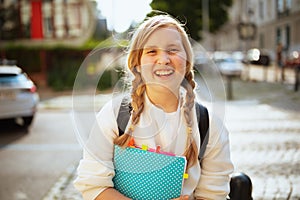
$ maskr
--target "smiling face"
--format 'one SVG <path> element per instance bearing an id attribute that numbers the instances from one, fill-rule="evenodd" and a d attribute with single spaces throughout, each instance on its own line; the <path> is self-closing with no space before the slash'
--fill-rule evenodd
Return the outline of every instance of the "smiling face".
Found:
<path id="1" fill-rule="evenodd" d="M 151 34 L 149 38 L 146 42 L 144 46 L 140 60 L 141 65 L 136 68 L 140 73 L 146 85 L 147 92 L 153 91 L 164 92 L 171 92 L 178 96 L 179 88 L 181 83 L 184 78 L 186 72 L 186 68 L 187 56 L 182 43 L 182 39 L 180 34 L 175 27 L 164 27 L 156 30 Z"/>

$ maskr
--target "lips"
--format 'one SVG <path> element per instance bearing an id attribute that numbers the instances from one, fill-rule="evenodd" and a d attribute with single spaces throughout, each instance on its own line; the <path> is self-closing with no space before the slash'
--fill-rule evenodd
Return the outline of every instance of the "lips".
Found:
<path id="1" fill-rule="evenodd" d="M 155 75 L 160 77 L 169 76 L 173 74 L 174 74 L 175 71 L 172 69 L 157 69 L 159 70 L 155 70 L 154 73 Z"/>

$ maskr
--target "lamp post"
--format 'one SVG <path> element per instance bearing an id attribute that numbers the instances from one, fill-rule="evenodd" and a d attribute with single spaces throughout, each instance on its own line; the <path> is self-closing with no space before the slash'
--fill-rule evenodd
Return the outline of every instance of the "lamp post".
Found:
<path id="1" fill-rule="evenodd" d="M 202 17 L 203 15 L 202 19 L 203 23 L 202 24 L 202 30 L 203 32 L 207 32 L 208 34 L 209 30 L 209 0 L 203 0 L 201 1 L 202 5 Z"/>
<path id="2" fill-rule="evenodd" d="M 239 22 L 237 26 L 239 37 L 239 39 L 246 42 L 245 49 L 245 53 L 247 53 L 247 51 L 249 48 L 249 42 L 250 40 L 254 40 L 256 36 L 257 28 L 255 24 L 250 22 Z M 249 76 L 249 64 L 247 59 L 246 62 L 246 71 L 247 69 L 246 76 L 246 80 L 248 80 Z"/>

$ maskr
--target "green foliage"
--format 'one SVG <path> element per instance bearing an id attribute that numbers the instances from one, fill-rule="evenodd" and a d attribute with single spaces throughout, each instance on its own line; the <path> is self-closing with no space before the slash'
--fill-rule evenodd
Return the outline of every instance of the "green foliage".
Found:
<path id="1" fill-rule="evenodd" d="M 48 77 L 47 81 L 48 85 L 49 86 L 55 90 L 59 91 L 64 90 L 68 90 L 72 89 L 76 75 L 77 70 L 71 70 L 66 67 L 61 69 L 57 68 L 50 70 L 48 74 Z"/>
<path id="2" fill-rule="evenodd" d="M 107 89 L 111 87 L 112 87 L 113 83 L 112 85 L 112 71 L 104 71 L 98 83 L 98 88 L 100 91 L 103 90 Z"/>
<path id="3" fill-rule="evenodd" d="M 11 40 L 15 39 L 19 37 L 20 29 L 20 19 L 18 13 L 18 7 L 16 6 L 17 5 L 12 3 L 10 4 L 6 4 L 9 6 L 4 6 L 3 0 L 2 2 L 1 0 L 0 7 L 0 40 Z M 9 24 L 9 26 L 4 26 L 5 24 Z"/>
<path id="4" fill-rule="evenodd" d="M 5 55 L 6 59 L 11 60 L 15 60 L 17 65 L 21 67 L 25 72 L 30 73 L 36 72 L 40 72 L 41 61 L 40 56 L 40 51 L 36 49 L 29 49 L 19 48 L 17 49 L 10 49 L 6 51 L 5 50 Z"/>
<path id="5" fill-rule="evenodd" d="M 217 31 L 218 31 L 219 28 L 228 21 L 229 17 L 227 9 L 232 5 L 232 0 L 209 0 L 209 6 L 210 24 L 210 31 L 213 33 Z M 219 6 L 214 6 L 217 5 Z"/>
<path id="6" fill-rule="evenodd" d="M 79 47 L 75 47 L 59 45 L 53 46 L 28 46 L 17 44 L 10 44 L 0 48 L 0 53 L 7 59 L 12 60 L 16 60 L 18 65 L 24 69 L 29 75 L 39 73 L 45 73 L 47 85 L 56 90 L 68 90 L 73 88 L 74 82 L 80 67 L 87 55 L 96 47 L 100 49 L 112 46 L 122 48 L 128 45 L 128 41 L 124 40 L 115 41 L 112 39 L 108 39 L 100 42 L 96 40 L 91 39 L 83 45 Z M 107 89 L 113 85 L 114 78 L 111 77 L 113 73 L 109 72 L 104 72 L 98 85 L 99 89 L 103 90 Z M 84 88 L 91 82 L 85 78 L 83 78 L 84 83 L 80 83 Z M 88 78 L 95 80 L 99 77 L 94 76 Z M 41 55 L 44 55 L 44 60 L 42 59 Z M 113 76 L 119 77 L 119 74 Z M 83 76 L 87 76 L 87 74 L 83 74 Z M 37 80 L 38 85 L 40 80 Z"/>
<path id="7" fill-rule="evenodd" d="M 74 84 L 76 79 L 76 87 L 79 89 L 84 89 L 92 87 L 95 87 L 95 82 L 98 90 L 103 91 L 108 89 L 112 87 L 118 80 L 122 74 L 115 69 L 105 70 L 102 75 L 95 71 L 95 66 L 93 62 L 87 65 L 82 65 L 86 55 L 86 52 L 79 51 L 75 52 L 67 51 L 56 51 L 48 55 L 51 57 L 51 65 L 48 69 L 48 73 L 47 84 L 55 90 L 68 90 L 73 89 Z"/>
<path id="8" fill-rule="evenodd" d="M 169 0 L 152 0 L 151 6 L 153 10 L 158 10 L 169 13 L 173 16 L 178 18 L 182 23 L 186 24 L 187 31 L 193 39 L 197 40 L 201 39 L 201 35 L 198 33 L 201 33 L 203 20 L 202 17 L 202 2 L 197 0 L 188 0 L 190 1 L 182 0 L 175 0 L 177 1 Z M 232 0 L 207 0 L 209 3 L 209 31 L 213 33 L 219 30 L 222 25 L 228 21 L 228 15 L 227 10 L 232 4 Z"/>
<path id="9" fill-rule="evenodd" d="M 72 50 L 60 49 L 55 49 L 57 50 L 48 51 L 48 67 L 47 82 L 49 86 L 56 90 L 62 90 L 71 89 L 73 85 L 76 75 L 77 72 L 83 59 L 83 55 L 81 55 L 78 50 L 78 52 L 70 51 Z"/>

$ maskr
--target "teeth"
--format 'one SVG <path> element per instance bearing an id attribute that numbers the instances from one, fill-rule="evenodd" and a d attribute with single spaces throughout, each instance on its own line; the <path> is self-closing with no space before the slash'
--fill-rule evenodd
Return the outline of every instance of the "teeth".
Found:
<path id="1" fill-rule="evenodd" d="M 174 70 L 159 70 L 155 71 L 155 74 L 159 76 L 165 76 L 170 75 L 174 73 Z"/>

